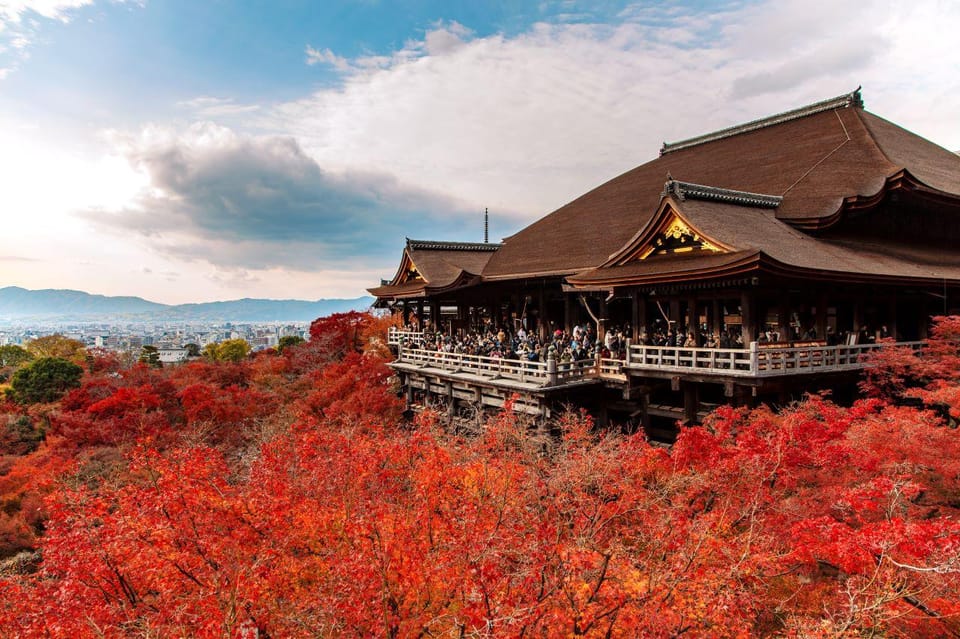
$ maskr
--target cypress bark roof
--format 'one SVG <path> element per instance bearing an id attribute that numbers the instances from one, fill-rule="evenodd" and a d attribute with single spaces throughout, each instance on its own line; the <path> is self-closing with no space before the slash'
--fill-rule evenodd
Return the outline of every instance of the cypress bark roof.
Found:
<path id="1" fill-rule="evenodd" d="M 739 207 L 727 204 L 687 201 L 681 209 L 716 216 L 717 239 L 746 251 L 763 250 L 770 258 L 808 266 L 819 259 L 851 263 L 850 268 L 877 274 L 908 268 L 911 263 L 876 262 L 867 249 L 847 246 L 847 253 L 831 252 L 817 244 L 817 257 L 802 257 L 814 239 L 792 227 L 813 231 L 835 224 L 847 208 L 879 200 L 896 179 L 960 202 L 960 157 L 908 131 L 863 110 L 858 91 L 845 96 L 664 147 L 662 155 L 607 182 L 507 238 L 483 271 L 483 280 L 497 280 L 536 275 L 570 275 L 598 267 L 628 244 L 655 216 L 662 202 L 664 181 L 670 176 L 690 186 L 706 185 L 716 193 L 731 192 L 780 200 L 773 210 L 751 208 L 735 212 Z M 758 234 L 754 240 L 727 241 L 723 233 L 735 231 L 733 219 L 737 224 L 767 228 L 768 234 Z"/>
<path id="2" fill-rule="evenodd" d="M 500 248 L 500 244 L 413 240 L 408 238 L 397 273 L 388 284 L 368 289 L 370 293 L 379 298 L 401 298 L 418 297 L 475 283 L 494 252 Z"/>

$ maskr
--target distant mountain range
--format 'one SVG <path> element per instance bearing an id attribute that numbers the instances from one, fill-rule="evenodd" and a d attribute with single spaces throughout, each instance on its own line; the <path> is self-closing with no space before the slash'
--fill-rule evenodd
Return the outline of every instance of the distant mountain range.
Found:
<path id="1" fill-rule="evenodd" d="M 322 299 L 314 301 L 294 300 L 242 299 L 230 301 L 168 305 L 149 301 L 139 297 L 95 295 L 80 291 L 51 289 L 31 290 L 18 287 L 0 288 L 0 320 L 22 320 L 26 319 L 76 321 L 188 321 L 208 322 L 221 321 L 242 322 L 309 321 L 332 313 L 366 309 L 373 303 L 373 297 L 361 297 L 350 299 Z"/>

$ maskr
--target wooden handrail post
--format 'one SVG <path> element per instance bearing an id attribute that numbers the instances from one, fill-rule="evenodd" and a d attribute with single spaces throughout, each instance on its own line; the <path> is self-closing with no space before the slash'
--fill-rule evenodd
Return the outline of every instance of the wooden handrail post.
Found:
<path id="1" fill-rule="evenodd" d="M 756 341 L 751 341 L 749 345 L 750 355 L 750 369 L 751 373 L 756 374 L 759 372 L 759 366 L 758 347 Z"/>
<path id="2" fill-rule="evenodd" d="M 625 349 L 625 365 L 629 367 L 631 360 L 631 349 L 632 341 L 630 337 L 625 340 L 626 351 Z"/>
<path id="3" fill-rule="evenodd" d="M 547 383 L 551 386 L 556 385 L 558 381 L 558 377 L 556 355 L 556 350 L 552 343 L 548 349 L 547 358 Z"/>

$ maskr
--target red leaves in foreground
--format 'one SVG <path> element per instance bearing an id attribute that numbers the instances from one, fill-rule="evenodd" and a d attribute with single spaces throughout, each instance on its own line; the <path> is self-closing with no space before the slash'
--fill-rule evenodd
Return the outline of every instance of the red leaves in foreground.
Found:
<path id="1" fill-rule="evenodd" d="M 170 439 L 162 450 L 154 438 L 124 449 L 123 472 L 90 481 L 88 474 L 65 475 L 47 501 L 49 514 L 38 574 L 0 579 L 0 626 L 5 636 L 70 637 L 120 636 L 277 637 L 539 636 L 543 637 L 954 636 L 960 633 L 960 439 L 931 412 L 869 400 L 847 409 L 816 396 L 784 412 L 721 409 L 704 427 L 685 430 L 671 451 L 651 446 L 640 436 L 597 434 L 586 416 L 565 415 L 558 440 L 547 437 L 508 410 L 489 419 L 480 435 L 462 439 L 444 431 L 433 413 L 422 414 L 411 428 L 397 425 L 388 371 L 377 357 L 354 353 L 307 374 L 312 390 L 303 396 L 278 399 L 282 366 L 247 376 L 269 384 L 259 388 L 230 383 L 207 370 L 182 373 L 170 393 L 152 393 L 141 385 L 76 390 L 71 411 L 123 422 L 155 413 L 185 430 L 221 423 L 244 432 L 250 421 L 275 422 L 268 438 L 249 440 L 256 454 L 238 461 L 230 447 Z M 284 428 L 282 406 L 301 413 L 291 428 Z"/>

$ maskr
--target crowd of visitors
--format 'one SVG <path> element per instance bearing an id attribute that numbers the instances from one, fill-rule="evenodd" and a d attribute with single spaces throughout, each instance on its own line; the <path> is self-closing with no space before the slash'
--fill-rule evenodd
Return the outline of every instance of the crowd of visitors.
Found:
<path id="1" fill-rule="evenodd" d="M 603 358 L 626 359 L 627 338 L 631 333 L 629 325 L 607 327 L 603 339 L 598 342 L 595 327 L 590 323 L 575 326 L 569 331 L 557 329 L 550 333 L 548 339 L 542 339 L 537 331 L 528 331 L 520 326 L 513 332 L 509 328 L 490 325 L 481 330 L 451 333 L 433 329 L 427 321 L 421 339 L 406 344 L 411 347 L 422 348 L 433 351 L 526 361 L 546 361 L 552 349 L 555 359 L 563 362 L 593 360 L 598 354 Z M 663 347 L 741 349 L 745 347 L 739 325 L 712 332 L 704 326 L 698 331 L 691 331 L 685 326 L 678 327 L 657 319 L 648 330 L 641 330 L 639 342 L 646 345 Z M 865 328 L 858 333 L 838 334 L 829 329 L 824 342 L 829 345 L 848 343 L 868 344 L 888 336 L 887 327 L 875 332 Z M 783 340 L 778 331 L 769 330 L 759 333 L 757 340 L 759 344 L 780 344 Z M 812 341 L 817 339 L 816 330 L 809 329 L 789 336 L 790 341 Z M 408 330 L 415 330 L 416 326 L 407 326 Z"/>
<path id="2" fill-rule="evenodd" d="M 545 340 L 535 331 L 528 331 L 521 326 L 514 332 L 507 328 L 490 326 L 481 331 L 456 334 L 446 333 L 441 330 L 432 330 L 429 325 L 425 327 L 422 342 L 409 345 L 433 351 L 519 360 L 545 362 L 551 352 L 559 362 L 594 360 L 598 352 L 602 358 L 624 358 L 629 327 L 612 327 L 607 330 L 604 339 L 598 343 L 595 329 L 591 324 L 575 325 L 571 331 L 556 329 Z"/>
<path id="3" fill-rule="evenodd" d="M 685 327 L 676 330 L 672 324 L 668 328 L 663 321 L 658 320 L 653 323 L 650 331 L 646 333 L 641 333 L 641 343 L 651 346 L 658 346 L 696 348 L 744 348 L 739 327 L 711 333 L 703 326 L 698 334 Z"/>

